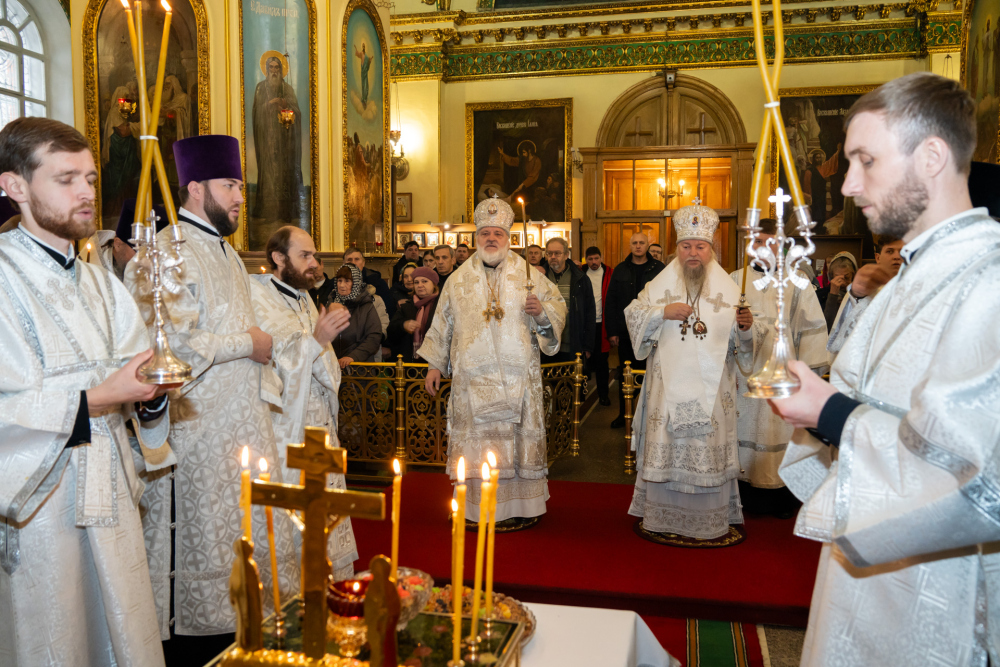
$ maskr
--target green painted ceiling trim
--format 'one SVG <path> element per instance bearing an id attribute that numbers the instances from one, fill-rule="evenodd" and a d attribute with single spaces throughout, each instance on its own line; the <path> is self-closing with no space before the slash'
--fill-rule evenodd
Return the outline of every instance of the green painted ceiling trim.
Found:
<path id="1" fill-rule="evenodd" d="M 653 35 L 565 40 L 545 40 L 487 45 L 443 47 L 441 43 L 394 47 L 390 49 L 391 75 L 398 80 L 438 78 L 448 81 L 559 75 L 566 74 L 576 75 L 620 71 L 649 71 L 669 67 L 685 68 L 751 66 L 755 64 L 752 33 L 746 29 L 716 31 L 706 34 L 693 31 L 674 33 L 672 39 L 649 39 Z M 828 62 L 861 60 L 917 58 L 931 51 L 954 51 L 960 47 L 961 21 L 952 15 L 942 15 L 943 21 L 937 21 L 929 14 L 915 19 L 864 25 L 832 23 L 826 31 L 814 25 L 801 32 L 791 29 L 786 34 L 786 62 Z M 773 38 L 766 37 L 768 57 L 773 57 Z"/>

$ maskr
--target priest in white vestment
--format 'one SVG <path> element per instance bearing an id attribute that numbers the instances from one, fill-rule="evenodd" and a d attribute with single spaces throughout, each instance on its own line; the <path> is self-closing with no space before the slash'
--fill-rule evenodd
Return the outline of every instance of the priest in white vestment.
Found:
<path id="1" fill-rule="evenodd" d="M 234 557 L 233 544 L 241 532 L 240 485 L 240 454 L 247 445 L 255 478 L 260 457 L 272 465 L 272 481 L 283 481 L 268 405 L 281 403 L 281 384 L 271 367 L 271 337 L 258 328 L 250 293 L 250 279 L 238 254 L 224 238 L 237 230 L 239 210 L 243 200 L 238 140 L 223 135 L 203 135 L 174 142 L 174 154 L 183 189 L 179 219 L 185 241 L 180 247 L 182 274 L 179 288 L 165 291 L 165 327 L 173 353 L 192 366 L 193 381 L 170 396 L 170 442 L 179 463 L 169 474 L 153 475 L 143 499 L 143 520 L 150 568 L 163 638 L 172 637 L 166 652 L 187 654 L 192 665 L 216 648 L 221 652 L 235 627 L 235 614 L 229 599 L 229 578 Z M 293 541 L 294 526 L 284 511 L 273 513 L 280 589 L 290 595 L 300 589 L 300 567 Z M 271 570 L 264 507 L 253 507 L 255 558 L 265 590 L 271 590 Z M 126 283 L 152 327 L 150 291 L 137 283 L 133 262 L 126 270 Z M 216 636 L 215 640 L 185 641 L 185 636 Z M 171 231 L 167 228 L 157 236 L 162 244 L 169 240 Z M 264 607 L 269 614 L 273 596 L 263 595 Z"/>
<path id="2" fill-rule="evenodd" d="M 736 404 L 738 416 L 737 430 L 739 449 L 741 499 L 744 510 L 751 513 L 773 514 L 781 518 L 792 518 L 799 504 L 779 476 L 778 469 L 794 429 L 773 413 L 765 401 L 745 396 L 748 378 L 759 372 L 767 361 L 773 345 L 778 314 L 776 288 L 769 283 L 760 290 L 754 283 L 764 274 L 752 264 L 748 269 L 745 288 L 747 302 L 758 322 L 756 348 L 762 352 L 756 356 L 754 365 L 740 368 L 737 381 Z M 804 290 L 791 285 L 785 294 L 789 337 L 795 357 L 804 362 L 821 377 L 828 370 L 827 333 L 826 322 L 813 286 L 809 283 Z M 759 221 L 761 229 L 754 246 L 762 246 L 777 233 L 777 221 L 771 217 Z M 735 282 L 742 287 L 743 270 L 739 269 L 729 274 Z"/>
<path id="3" fill-rule="evenodd" d="M 429 364 L 426 386 L 432 397 L 438 391 L 441 376 L 452 378 L 448 409 L 448 470 L 454 480 L 458 459 L 464 456 L 468 478 L 467 519 L 478 520 L 481 495 L 479 475 L 490 450 L 496 454 L 500 470 L 497 509 L 499 530 L 515 530 L 533 526 L 544 512 L 548 496 L 546 435 L 540 352 L 550 355 L 557 353 L 568 309 L 556 286 L 532 269 L 533 290 L 527 291 L 528 263 L 509 249 L 509 231 L 515 214 L 506 202 L 492 197 L 477 204 L 474 217 L 477 230 L 477 252 L 453 272 L 445 284 L 430 328 L 418 352 Z"/>
<path id="4" fill-rule="evenodd" d="M 927 72 L 901 77 L 860 98 L 846 116 L 845 154 L 851 162 L 842 190 L 863 209 L 873 231 L 903 238 L 903 266 L 863 313 L 832 367 L 830 384 L 814 376 L 803 363 L 791 363 L 803 386 L 793 397 L 771 403 L 796 429 L 781 468 L 781 477 L 804 503 L 796 522 L 796 534 L 823 542 L 802 659 L 802 665 L 872 665 L 887 666 L 1000 664 L 1000 487 L 1000 228 L 983 209 L 972 209 L 967 182 L 976 136 L 975 103 L 959 83 Z"/>
<path id="5" fill-rule="evenodd" d="M 256 274 L 251 276 L 251 295 L 258 324 L 273 340 L 273 365 L 282 383 L 282 406 L 271 406 L 271 414 L 283 477 L 287 483 L 297 483 L 301 471 L 287 468 L 286 447 L 304 442 L 305 426 L 312 426 L 327 429 L 332 447 L 340 446 L 337 435 L 338 395 L 341 378 L 341 369 L 330 343 L 349 323 L 350 313 L 342 304 L 331 304 L 318 312 L 307 291 L 322 274 L 312 237 L 299 227 L 286 226 L 276 230 L 267 243 L 266 256 L 274 274 Z M 328 553 L 335 580 L 350 579 L 354 573 L 353 564 L 358 555 L 350 517 L 346 517 L 328 536 Z M 344 474 L 329 474 L 329 488 L 347 490 Z"/>
<path id="6" fill-rule="evenodd" d="M 49 665 L 89 667 L 164 664 L 143 541 L 138 502 L 143 490 L 132 461 L 126 419 L 140 432 L 147 469 L 162 468 L 176 462 L 167 442 L 166 388 L 141 384 L 135 373 L 151 356 L 145 323 L 126 289 L 110 272 L 75 257 L 74 242 L 94 233 L 96 170 L 88 143 L 78 130 L 45 118 L 20 118 L 0 130 L 0 187 L 22 209 L 20 226 L 0 238 L 0 630 L 0 667 Z"/>
<path id="7" fill-rule="evenodd" d="M 720 220 L 711 208 L 695 205 L 679 209 L 672 218 L 678 239 L 677 257 L 652 280 L 624 312 L 636 359 L 649 358 L 634 417 L 632 442 L 637 452 L 638 474 L 629 514 L 641 517 L 643 531 L 706 540 L 731 536 L 730 525 L 743 523 L 737 480 L 739 469 L 736 422 L 736 354 L 745 366 L 752 364 L 756 324 L 749 309 L 736 309 L 741 292 L 714 258 L 712 240 Z"/>

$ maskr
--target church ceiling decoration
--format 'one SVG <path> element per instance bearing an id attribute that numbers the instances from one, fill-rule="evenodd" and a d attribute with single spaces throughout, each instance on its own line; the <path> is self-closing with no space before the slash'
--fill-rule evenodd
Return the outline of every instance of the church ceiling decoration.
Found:
<path id="1" fill-rule="evenodd" d="M 676 66 L 687 68 L 753 66 L 755 62 L 749 12 L 616 19 L 567 23 L 458 29 L 473 18 L 451 13 L 453 27 L 409 28 L 408 17 L 393 22 L 401 28 L 392 32 L 391 66 L 393 76 L 399 80 L 435 78 L 450 81 L 630 71 L 647 71 Z M 926 4 L 914 2 L 864 6 L 844 5 L 784 10 L 786 62 L 854 61 L 921 57 L 929 52 L 957 51 L 961 42 L 961 11 L 928 12 Z M 767 51 L 773 56 L 773 37 L 767 37 Z"/>

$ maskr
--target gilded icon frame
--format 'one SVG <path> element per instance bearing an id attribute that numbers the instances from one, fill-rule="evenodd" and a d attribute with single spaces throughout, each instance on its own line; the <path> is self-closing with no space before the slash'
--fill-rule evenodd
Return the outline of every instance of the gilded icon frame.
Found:
<path id="1" fill-rule="evenodd" d="M 366 13 L 374 26 L 377 35 L 382 56 L 381 62 L 382 70 L 382 134 L 383 138 L 382 153 L 382 226 L 383 250 L 369 253 L 376 256 L 385 256 L 392 255 L 391 245 L 393 220 L 392 215 L 394 200 L 392 196 L 391 165 L 391 150 L 388 136 L 390 125 L 390 62 L 389 47 L 386 41 L 384 28 L 376 6 L 371 0 L 350 0 L 344 12 L 341 42 L 341 58 L 342 94 L 341 98 L 342 130 L 343 199 L 342 204 L 343 235 L 345 249 L 352 247 L 351 232 L 348 211 L 350 196 L 350 186 L 347 176 L 350 169 L 350 134 L 347 121 L 348 97 L 348 30 L 350 19 L 354 11 L 359 10 Z"/>
<path id="2" fill-rule="evenodd" d="M 992 16 L 995 23 L 1000 23 L 1000 0 L 966 0 L 962 12 L 962 20 L 960 60 L 960 79 L 962 86 L 972 94 L 978 109 L 980 101 L 978 91 L 974 92 L 969 84 L 969 59 L 968 54 L 969 36 L 974 28 L 971 24 L 976 7 L 985 2 L 991 2 L 996 11 Z M 993 138 L 993 162 L 1000 163 L 1000 106 L 992 118 L 996 129 L 990 128 L 988 135 Z M 973 160 L 988 161 L 990 156 L 982 156 L 980 150 L 983 137 L 986 133 L 978 132 L 976 148 L 974 152 Z M 995 56 L 995 67 L 1000 64 L 1000 57 Z M 998 34 L 996 28 L 994 24 L 994 33 Z M 977 113 L 977 127 L 979 124 L 979 118 Z M 1000 76 L 996 72 L 993 77 Z M 996 88 L 1000 88 L 996 83 Z"/>
<path id="3" fill-rule="evenodd" d="M 85 135 L 92 149 L 100 153 L 101 143 L 98 56 L 97 47 L 99 20 L 106 4 L 118 0 L 89 0 L 82 19 L 82 40 L 85 128 Z M 210 50 L 208 16 L 203 0 L 181 0 L 189 3 L 195 17 L 197 46 L 198 126 L 198 134 L 208 134 L 211 130 L 211 96 L 209 62 Z M 101 174 L 99 168 L 95 187 L 97 195 L 95 199 L 95 219 L 102 220 Z M 157 40 L 161 39 L 158 34 L 150 37 Z"/>
<path id="4" fill-rule="evenodd" d="M 550 99 L 529 100 L 505 102 L 467 103 L 465 113 L 465 135 L 467 220 L 473 220 L 477 194 L 474 171 L 476 125 L 475 120 L 477 113 L 510 110 L 516 111 L 541 108 L 563 108 L 562 139 L 562 164 L 558 172 L 563 176 L 563 219 L 558 221 L 572 221 L 572 161 L 570 155 L 572 140 L 573 114 L 573 98 L 555 98 Z M 510 204 L 515 210 L 515 221 L 521 217 L 516 201 Z"/>

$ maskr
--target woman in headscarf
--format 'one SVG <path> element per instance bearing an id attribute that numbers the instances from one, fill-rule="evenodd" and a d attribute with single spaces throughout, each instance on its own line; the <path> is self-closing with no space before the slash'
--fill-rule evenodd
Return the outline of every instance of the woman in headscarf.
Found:
<path id="1" fill-rule="evenodd" d="M 396 301 L 397 306 L 401 306 L 405 302 L 410 301 L 413 295 L 413 287 L 412 278 L 413 272 L 418 266 L 411 262 L 404 265 L 401 271 L 400 277 L 400 281 L 393 285 L 391 290 L 393 297 Z"/>
<path id="2" fill-rule="evenodd" d="M 369 362 L 375 360 L 375 355 L 380 349 L 383 336 L 379 318 L 374 306 L 372 297 L 363 281 L 360 270 L 354 264 L 345 264 L 335 273 L 336 291 L 332 301 L 344 305 L 351 313 L 350 325 L 339 334 L 332 344 L 342 370 L 354 362 Z"/>
<path id="3" fill-rule="evenodd" d="M 847 289 L 851 284 L 857 271 L 857 262 L 854 256 L 849 252 L 844 251 L 835 255 L 829 264 L 829 284 L 825 287 L 818 289 L 816 293 L 827 320 L 828 330 L 831 328 Z"/>
<path id="4" fill-rule="evenodd" d="M 393 356 L 402 355 L 405 362 L 409 363 L 422 361 L 415 352 L 419 348 L 430 325 L 435 312 L 439 294 L 438 287 L 440 278 L 435 270 L 421 266 L 412 272 L 414 294 L 411 300 L 404 302 L 396 312 L 388 328 L 388 340 Z"/>

